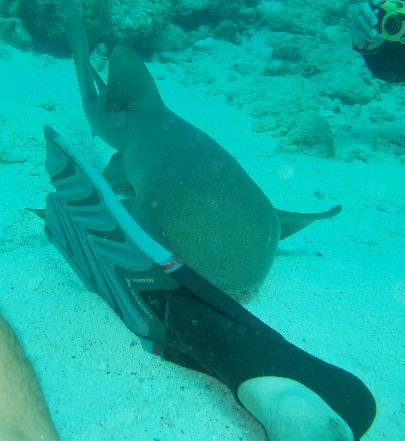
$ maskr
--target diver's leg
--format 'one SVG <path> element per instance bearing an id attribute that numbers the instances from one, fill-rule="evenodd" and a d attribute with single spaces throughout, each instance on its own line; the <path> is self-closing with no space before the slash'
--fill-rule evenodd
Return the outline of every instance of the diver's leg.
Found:
<path id="1" fill-rule="evenodd" d="M 58 437 L 53 425 L 38 382 L 32 368 L 23 351 L 16 337 L 2 316 L 0 314 L 0 440 L 15 441 L 57 441 Z"/>
<path id="2" fill-rule="evenodd" d="M 375 402 L 369 390 L 358 378 L 348 372 L 327 363 L 309 354 L 280 337 L 266 338 L 236 322 L 198 299 L 185 293 L 178 292 L 170 298 L 166 324 L 168 342 L 164 358 L 168 360 L 209 374 L 228 386 L 234 393 L 236 398 L 263 424 L 272 440 L 295 441 L 322 439 L 322 441 L 348 441 L 353 439 L 352 431 L 357 441 L 371 425 L 375 415 Z M 187 357 L 178 357 L 183 353 L 194 362 L 188 366 L 184 361 Z M 285 430 L 286 426 L 290 431 L 287 438 Z"/>
<path id="3" fill-rule="evenodd" d="M 286 441 L 311 441 L 315 440 L 330 441 L 353 441 L 353 435 L 349 427 L 340 416 L 336 414 L 326 402 L 310 389 L 298 382 L 287 378 L 277 377 L 258 377 L 243 382 L 238 389 L 238 398 L 246 409 L 263 425 L 270 440 L 275 441 L 279 440 Z"/>

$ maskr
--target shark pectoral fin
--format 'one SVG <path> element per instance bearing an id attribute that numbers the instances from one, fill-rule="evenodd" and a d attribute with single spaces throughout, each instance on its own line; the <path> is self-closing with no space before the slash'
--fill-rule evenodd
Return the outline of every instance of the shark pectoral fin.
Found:
<path id="1" fill-rule="evenodd" d="M 117 152 L 118 153 L 113 154 L 106 168 L 103 172 L 102 175 L 110 185 L 116 195 L 120 198 L 130 198 L 135 197 L 135 192 L 131 184 L 128 180 L 124 167 L 121 153 Z"/>
<path id="2" fill-rule="evenodd" d="M 90 67 L 96 84 L 98 89 L 99 94 L 106 94 L 107 88 L 107 86 L 103 79 L 102 79 L 100 75 L 94 67 L 90 64 Z"/>
<path id="3" fill-rule="evenodd" d="M 329 218 L 334 216 L 338 214 L 342 209 L 342 205 L 338 205 L 324 212 L 316 213 L 306 213 L 292 212 L 281 210 L 276 210 L 278 215 L 281 229 L 280 240 L 281 240 L 301 230 L 310 224 L 315 221 Z"/>
<path id="4" fill-rule="evenodd" d="M 133 48 L 126 44 L 118 44 L 112 51 L 109 63 L 106 96 L 106 110 L 140 109 L 144 110 L 163 105 L 160 95 L 152 77 L 142 60 Z"/>
<path id="5" fill-rule="evenodd" d="M 46 216 L 46 209 L 27 208 L 26 208 L 26 210 L 30 211 L 37 215 L 37 216 L 43 220 L 45 220 Z"/>
<path id="6" fill-rule="evenodd" d="M 117 152 L 112 155 L 109 162 L 107 166 L 103 172 L 102 175 L 110 185 L 112 187 L 117 184 L 128 181 L 123 164 L 122 155 L 120 152 Z"/>

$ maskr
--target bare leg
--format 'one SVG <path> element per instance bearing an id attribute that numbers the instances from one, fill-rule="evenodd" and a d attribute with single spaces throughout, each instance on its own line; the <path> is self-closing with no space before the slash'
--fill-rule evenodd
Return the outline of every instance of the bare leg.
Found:
<path id="1" fill-rule="evenodd" d="M 244 406 L 264 427 L 270 441 L 312 441 L 316 440 L 329 441 L 353 441 L 353 435 L 347 424 L 314 392 L 300 383 L 290 379 L 278 377 L 258 377 L 246 381 L 238 387 L 238 397 Z"/>
<path id="2" fill-rule="evenodd" d="M 11 441 L 58 441 L 58 437 L 53 425 L 38 382 L 32 368 L 14 334 L 0 314 L 0 440 Z"/>

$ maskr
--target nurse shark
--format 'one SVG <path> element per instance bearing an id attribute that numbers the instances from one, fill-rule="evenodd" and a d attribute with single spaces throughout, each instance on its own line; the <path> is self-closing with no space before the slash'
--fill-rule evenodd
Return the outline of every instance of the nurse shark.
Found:
<path id="1" fill-rule="evenodd" d="M 126 44 L 118 44 L 111 53 L 106 84 L 90 64 L 90 54 L 84 24 L 73 0 L 63 0 L 62 4 L 66 22 L 67 33 L 73 56 L 83 108 L 93 133 L 117 150 L 103 174 L 113 189 L 120 194 L 125 207 L 146 232 L 175 255 L 178 260 L 184 262 L 212 283 L 229 294 L 252 292 L 262 284 L 272 265 L 278 242 L 317 220 L 332 217 L 341 210 L 340 205 L 322 213 L 298 213 L 275 209 L 265 194 L 236 160 L 211 137 L 174 113 L 166 106 L 149 71 L 134 49 Z"/>

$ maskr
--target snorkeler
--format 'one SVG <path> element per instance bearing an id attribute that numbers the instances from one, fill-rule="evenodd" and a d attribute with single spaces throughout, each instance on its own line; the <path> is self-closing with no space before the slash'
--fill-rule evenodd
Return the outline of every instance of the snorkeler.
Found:
<path id="1" fill-rule="evenodd" d="M 374 0 L 367 2 L 362 2 L 354 5 L 352 10 L 353 22 L 352 20 L 351 32 L 354 49 L 360 53 L 372 74 L 379 78 L 388 82 L 400 82 L 405 81 L 405 1 L 388 1 Z"/>

